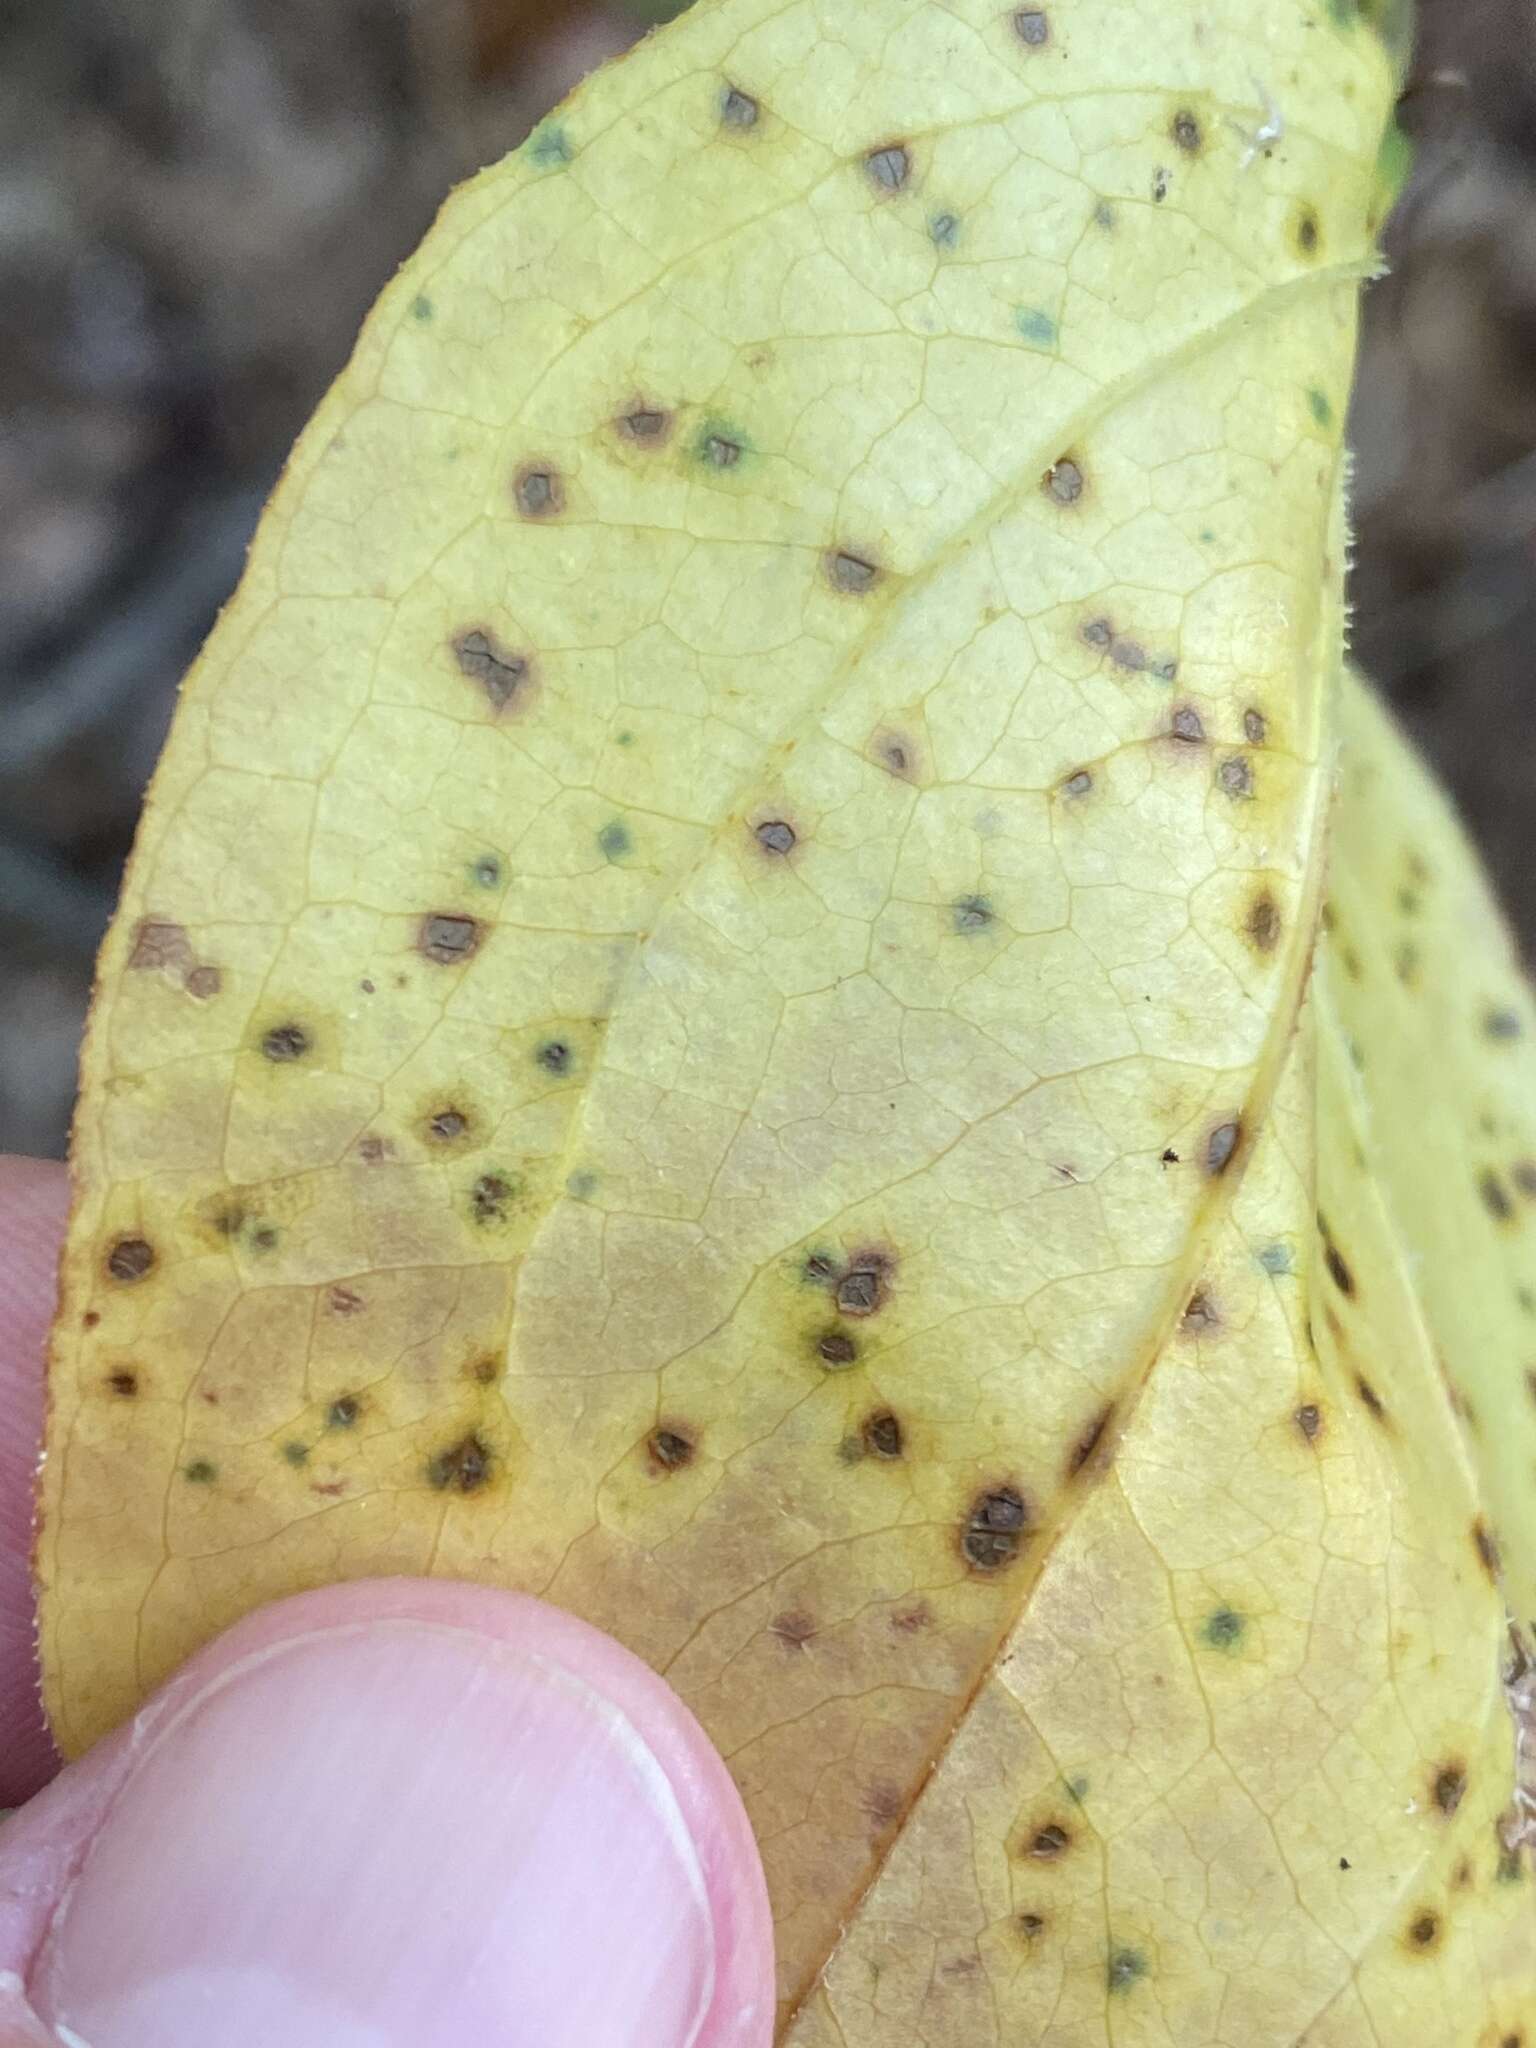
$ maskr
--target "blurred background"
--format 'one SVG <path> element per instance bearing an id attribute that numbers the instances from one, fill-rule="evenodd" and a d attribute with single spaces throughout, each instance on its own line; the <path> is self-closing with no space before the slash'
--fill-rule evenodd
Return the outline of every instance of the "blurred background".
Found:
<path id="1" fill-rule="evenodd" d="M 455 181 L 516 145 L 577 77 L 678 7 L 658 0 L 0 0 L 0 1027 L 0 1148 L 62 1155 L 92 963 L 179 679 L 238 575 L 248 534 L 294 436 L 347 355 L 362 315 Z M 1357 452 L 1356 648 L 1450 782 L 1488 855 L 1528 952 L 1536 943 L 1536 0 L 1420 0 L 1421 38 L 1400 115 L 1417 146 L 1416 170 L 1388 238 L 1393 274 L 1372 289 L 1352 433 Z"/>

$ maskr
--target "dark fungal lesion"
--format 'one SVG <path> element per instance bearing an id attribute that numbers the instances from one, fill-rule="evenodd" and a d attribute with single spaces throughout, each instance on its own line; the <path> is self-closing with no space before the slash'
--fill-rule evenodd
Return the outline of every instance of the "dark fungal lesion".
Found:
<path id="1" fill-rule="evenodd" d="M 469 1200 L 471 1215 L 474 1221 L 481 1226 L 489 1226 L 505 1220 L 518 1193 L 517 1184 L 505 1174 L 488 1172 L 477 1178 L 470 1189 Z"/>
<path id="2" fill-rule="evenodd" d="M 105 1384 L 110 1393 L 117 1398 L 130 1399 L 136 1397 L 139 1391 L 139 1377 L 136 1371 L 124 1368 L 120 1368 L 106 1375 Z"/>
<path id="3" fill-rule="evenodd" d="M 1388 1418 L 1385 1404 L 1376 1388 L 1364 1373 L 1356 1372 L 1354 1384 L 1357 1396 L 1370 1415 L 1378 1422 L 1385 1423 Z"/>
<path id="4" fill-rule="evenodd" d="M 491 1477 L 493 1459 L 489 1448 L 478 1433 L 471 1431 L 456 1442 L 433 1455 L 426 1468 L 427 1481 L 433 1489 L 469 1495 L 482 1489 Z"/>
<path id="5" fill-rule="evenodd" d="M 1468 1780 L 1465 1766 L 1458 1759 L 1439 1765 L 1433 1774 L 1430 1791 L 1431 1801 L 1436 1810 L 1447 1818 L 1453 1816 L 1459 1808 L 1466 1793 Z"/>
<path id="6" fill-rule="evenodd" d="M 885 195 L 895 194 L 907 187 L 912 171 L 911 151 L 903 141 L 891 141 L 876 146 L 867 152 L 864 161 L 867 176 L 877 191 Z"/>
<path id="7" fill-rule="evenodd" d="M 694 1460 L 697 1448 L 696 1440 L 692 1432 L 677 1424 L 658 1424 L 646 1437 L 646 1450 L 650 1461 L 657 1470 L 668 1473 L 684 1468 Z"/>
<path id="8" fill-rule="evenodd" d="M 326 1427 L 334 1429 L 348 1429 L 355 1426 L 361 1413 L 362 1404 L 356 1396 L 345 1393 L 331 1403 L 326 1415 Z"/>
<path id="9" fill-rule="evenodd" d="M 1007 1566 L 1017 1558 L 1029 1526 L 1028 1506 L 1021 1492 L 1012 1484 L 1005 1484 L 978 1494 L 967 1514 L 961 1528 L 961 1551 L 967 1562 L 978 1571 L 991 1572 Z"/>
<path id="10" fill-rule="evenodd" d="M 121 1284 L 132 1284 L 143 1280 L 156 1265 L 156 1253 L 148 1240 L 140 1236 L 126 1236 L 118 1238 L 110 1247 L 105 1258 L 106 1270 L 110 1278 Z"/>
<path id="11" fill-rule="evenodd" d="M 443 966 L 459 965 L 473 957 L 482 942 L 483 928 L 476 918 L 456 912 L 429 912 L 423 916 L 418 927 L 417 950 L 428 960 Z"/>
<path id="12" fill-rule="evenodd" d="M 1064 454 L 1051 464 L 1041 479 L 1041 490 L 1050 501 L 1059 506 L 1072 506 L 1079 502 L 1086 490 L 1086 479 L 1082 466 L 1073 456 Z"/>
<path id="13" fill-rule="evenodd" d="M 899 1460 L 903 1455 L 905 1444 L 905 1434 L 900 1420 L 895 1413 L 887 1409 L 878 1411 L 866 1417 L 861 1427 L 861 1437 L 864 1448 L 871 1456 L 888 1461 Z"/>
<path id="14" fill-rule="evenodd" d="M 850 1334 L 840 1329 L 832 1329 L 822 1333 L 813 1340 L 814 1354 L 825 1369 L 833 1371 L 847 1370 L 858 1362 L 860 1354 L 858 1344 Z"/>
<path id="15" fill-rule="evenodd" d="M 765 854 L 779 858 L 787 857 L 796 847 L 798 836 L 794 826 L 783 818 L 771 818 L 758 822 L 753 828 L 753 835 L 758 845 Z"/>
<path id="16" fill-rule="evenodd" d="M 1016 10 L 1012 18 L 1014 34 L 1027 50 L 1038 50 L 1049 44 L 1051 32 L 1049 15 L 1045 9 L 1036 7 L 1024 7 Z"/>
<path id="17" fill-rule="evenodd" d="M 1295 1427 L 1308 1443 L 1315 1443 L 1323 1427 L 1323 1416 L 1320 1406 L 1313 1402 L 1304 1402 L 1295 1409 L 1292 1419 Z"/>
<path id="18" fill-rule="evenodd" d="M 1186 155 L 1193 156 L 1200 154 L 1204 146 L 1204 134 L 1198 115 L 1187 106 L 1181 106 L 1174 113 L 1169 122 L 1169 135 L 1177 148 Z"/>
<path id="19" fill-rule="evenodd" d="M 1241 1144 L 1243 1129 L 1240 1119 L 1233 1118 L 1224 1121 L 1213 1128 L 1208 1137 L 1205 1149 L 1205 1164 L 1208 1175 L 1214 1179 L 1227 1171 Z"/>
<path id="20" fill-rule="evenodd" d="M 566 496 L 563 477 L 555 465 L 542 461 L 524 464 L 516 473 L 513 483 L 513 496 L 516 507 L 521 516 L 530 520 L 548 520 L 558 516 L 565 510 Z"/>
<path id="21" fill-rule="evenodd" d="M 824 556 L 824 567 L 827 578 L 833 589 L 844 595 L 863 596 L 872 591 L 880 580 L 881 571 L 877 563 L 858 553 L 845 548 L 833 548 Z"/>
<path id="22" fill-rule="evenodd" d="M 994 923 L 996 914 L 989 898 L 979 894 L 970 894 L 957 899 L 951 906 L 951 920 L 954 931 L 962 935 L 973 935 L 983 932 Z"/>
<path id="23" fill-rule="evenodd" d="M 313 1037 L 309 1028 L 301 1022 L 289 1019 L 272 1026 L 261 1035 L 260 1046 L 263 1057 L 274 1065 L 292 1064 L 306 1057 L 313 1050 Z"/>
<path id="24" fill-rule="evenodd" d="M 1023 1854 L 1036 1861 L 1053 1862 L 1060 1859 L 1072 1846 L 1072 1836 L 1070 1830 L 1060 1822 L 1052 1821 L 1034 1830 L 1025 1840 Z"/>
<path id="25" fill-rule="evenodd" d="M 738 132 L 747 132 L 757 127 L 761 118 L 761 105 L 758 99 L 734 83 L 727 82 L 720 91 L 719 108 L 722 127 Z"/>
<path id="26" fill-rule="evenodd" d="M 1228 1605 L 1224 1604 L 1217 1608 L 1206 1618 L 1201 1631 L 1202 1638 L 1209 1647 L 1225 1652 L 1231 1652 L 1241 1647 L 1247 1632 L 1247 1623 L 1244 1616 Z"/>
<path id="27" fill-rule="evenodd" d="M 451 642 L 453 656 L 462 674 L 482 689 L 494 711 L 503 711 L 525 693 L 531 677 L 531 661 L 527 655 L 506 646 L 488 627 L 474 626 L 455 634 Z"/>
<path id="28" fill-rule="evenodd" d="M 1515 1203 L 1497 1172 L 1491 1168 L 1486 1168 L 1478 1175 L 1477 1190 L 1483 1207 L 1496 1223 L 1505 1224 L 1511 1222 L 1517 1214 Z"/>
<path id="29" fill-rule="evenodd" d="M 1115 1414 L 1115 1404 L 1111 1402 L 1105 1404 L 1084 1429 L 1073 1446 L 1067 1461 L 1068 1477 L 1074 1477 L 1084 1470 L 1105 1445 Z"/>
<path id="30" fill-rule="evenodd" d="M 564 1078 L 572 1072 L 575 1064 L 574 1051 L 568 1040 L 558 1035 L 539 1041 L 534 1051 L 534 1058 L 537 1065 L 554 1078 Z"/>
<path id="31" fill-rule="evenodd" d="M 674 415 L 663 407 L 642 403 L 638 403 L 619 415 L 615 423 L 621 437 L 643 448 L 656 448 L 664 445 L 669 438 L 673 427 Z"/>

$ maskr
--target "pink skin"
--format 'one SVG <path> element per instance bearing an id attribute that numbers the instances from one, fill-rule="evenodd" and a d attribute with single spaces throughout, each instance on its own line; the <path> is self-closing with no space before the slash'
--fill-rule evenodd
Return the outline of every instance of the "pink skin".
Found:
<path id="1" fill-rule="evenodd" d="M 40 1359 L 65 1198 L 62 1169 L 0 1158 L 0 1800 L 36 1795 L 0 1832 L 0 2048 L 81 2041 L 93 2048 L 163 2048 L 214 2039 L 232 2048 L 280 2039 L 293 2048 L 427 2048 L 469 2040 L 525 2048 L 767 2048 L 773 2022 L 772 1927 L 747 1815 L 721 1761 L 675 1693 L 613 1640 L 535 1599 L 462 1584 L 394 1579 L 326 1587 L 254 1613 L 202 1651 L 127 1725 L 37 1791 L 56 1768 L 37 1704 L 25 1513 L 41 1417 Z"/>

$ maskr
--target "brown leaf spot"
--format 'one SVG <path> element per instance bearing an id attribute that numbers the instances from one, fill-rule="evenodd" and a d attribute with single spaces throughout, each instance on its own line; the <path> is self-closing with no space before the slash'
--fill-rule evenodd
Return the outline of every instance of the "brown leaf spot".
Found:
<path id="1" fill-rule="evenodd" d="M 116 1396 L 123 1398 L 133 1398 L 139 1392 L 139 1381 L 136 1371 L 121 1369 L 108 1375 L 105 1382 L 110 1391 Z"/>
<path id="2" fill-rule="evenodd" d="M 1266 890 L 1257 897 L 1250 908 L 1245 926 L 1247 936 L 1259 952 L 1266 954 L 1272 953 L 1278 945 L 1282 929 L 1281 914 L 1273 896 Z"/>
<path id="3" fill-rule="evenodd" d="M 802 1650 L 816 1637 L 818 1630 L 815 1618 L 804 1609 L 784 1610 L 769 1623 L 769 1632 L 790 1650 Z"/>
<path id="4" fill-rule="evenodd" d="M 1442 1765 L 1435 1773 L 1432 1782 L 1431 1794 L 1435 1807 L 1447 1817 L 1454 1815 L 1461 1803 L 1467 1787 L 1467 1776 L 1465 1768 L 1459 1761 Z"/>
<path id="5" fill-rule="evenodd" d="M 377 1135 L 368 1135 L 358 1141 L 358 1152 L 362 1159 L 369 1163 L 377 1163 L 393 1153 L 391 1142 Z"/>
<path id="6" fill-rule="evenodd" d="M 500 1359 L 492 1354 L 486 1354 L 474 1359 L 469 1368 L 469 1378 L 481 1385 L 490 1385 L 495 1383 L 500 1376 L 502 1368 Z"/>
<path id="7" fill-rule="evenodd" d="M 865 558 L 843 549 L 832 549 L 824 558 L 825 571 L 833 588 L 842 594 L 860 596 L 867 594 L 874 588 L 880 577 L 880 571 L 877 565 Z"/>
<path id="8" fill-rule="evenodd" d="M 1024 1912 L 1018 1916 L 1015 1924 L 1021 1937 L 1029 1942 L 1034 1942 L 1044 1933 L 1047 1923 L 1043 1916 L 1034 1912 Z"/>
<path id="9" fill-rule="evenodd" d="M 1309 203 L 1303 202 L 1294 215 L 1292 233 L 1295 246 L 1302 257 L 1309 261 L 1316 259 L 1321 252 L 1323 239 L 1320 220 L 1316 209 Z"/>
<path id="10" fill-rule="evenodd" d="M 899 1633 L 909 1635 L 924 1631 L 932 1626 L 933 1620 L 932 1610 L 925 1601 L 919 1601 L 894 1612 L 891 1618 L 891 1627 Z"/>
<path id="11" fill-rule="evenodd" d="M 663 445 L 669 437 L 673 426 L 673 414 L 660 408 L 644 405 L 638 405 L 618 419 L 616 426 L 623 437 L 643 447 L 651 448 Z"/>
<path id="12" fill-rule="evenodd" d="M 899 1787 L 889 1780 L 876 1780 L 866 1788 L 863 1800 L 864 1811 L 877 1831 L 883 1832 L 892 1827 L 900 1820 L 906 1802 Z"/>
<path id="13" fill-rule="evenodd" d="M 269 1029 L 262 1038 L 261 1049 L 265 1058 L 275 1064 L 292 1063 L 306 1056 L 312 1046 L 311 1036 L 304 1026 L 296 1022 L 288 1022 Z"/>
<path id="14" fill-rule="evenodd" d="M 81 1319 L 83 1328 L 94 1329 L 99 1325 L 101 1319 L 99 1311 L 93 1310 L 85 1311 Z"/>
<path id="15" fill-rule="evenodd" d="M 887 772 L 900 779 L 913 780 L 916 765 L 915 750 L 910 741 L 901 735 L 893 733 L 880 733 L 874 740 L 872 750 L 874 757 Z"/>
<path id="16" fill-rule="evenodd" d="M 1351 1270 L 1335 1246 L 1329 1241 L 1325 1246 L 1325 1262 L 1328 1273 L 1340 1290 L 1349 1298 L 1355 1295 L 1355 1284 Z"/>
<path id="17" fill-rule="evenodd" d="M 355 1396 L 343 1395 L 331 1403 L 327 1416 L 327 1427 L 349 1428 L 356 1424 L 361 1412 L 361 1404 Z"/>
<path id="18" fill-rule="evenodd" d="M 858 1346 L 851 1336 L 841 1331 L 833 1330 L 825 1333 L 816 1340 L 815 1350 L 823 1365 L 832 1370 L 843 1370 L 853 1365 L 858 1359 Z"/>
<path id="19" fill-rule="evenodd" d="M 1198 117 L 1189 108 L 1179 108 L 1170 121 L 1169 133 L 1176 146 L 1187 155 L 1198 155 L 1203 147 L 1203 133 Z"/>
<path id="20" fill-rule="evenodd" d="M 888 1254 L 876 1248 L 855 1252 L 837 1283 L 834 1296 L 839 1312 L 849 1317 L 865 1317 L 876 1313 L 888 1299 L 893 1261 Z"/>
<path id="21" fill-rule="evenodd" d="M 109 1250 L 106 1261 L 106 1269 L 111 1278 L 122 1283 L 132 1283 L 143 1279 L 154 1266 L 156 1255 L 151 1245 L 142 1237 L 124 1237 L 116 1241 Z"/>
<path id="22" fill-rule="evenodd" d="M 734 85 L 728 84 L 723 92 L 720 105 L 721 121 L 727 127 L 741 132 L 756 127 L 760 117 L 760 106 L 757 100 Z"/>
<path id="23" fill-rule="evenodd" d="M 1111 661 L 1115 666 L 1128 673 L 1143 673 L 1149 668 L 1149 657 L 1140 643 L 1127 639 L 1116 639 L 1110 648 Z"/>
<path id="24" fill-rule="evenodd" d="M 1247 799 L 1253 795 L 1254 781 L 1251 764 L 1245 755 L 1232 755 L 1221 761 L 1218 770 L 1218 782 L 1224 793 L 1234 799 Z"/>
<path id="25" fill-rule="evenodd" d="M 1233 1119 L 1225 1121 L 1214 1128 L 1208 1138 L 1205 1151 L 1206 1173 L 1217 1178 L 1227 1170 L 1239 1146 L 1243 1134 L 1240 1120 Z"/>
<path id="26" fill-rule="evenodd" d="M 966 1560 L 978 1570 L 991 1571 L 1006 1566 L 1017 1557 L 1027 1528 L 1028 1512 L 1024 1498 L 1014 1486 L 1005 1485 L 981 1494 L 972 1505 L 962 1529 L 961 1548 Z"/>
<path id="27" fill-rule="evenodd" d="M 476 1221 L 483 1224 L 504 1220 L 515 1189 L 503 1176 L 492 1173 L 478 1177 L 471 1190 L 471 1210 Z"/>
<path id="28" fill-rule="evenodd" d="M 189 995 L 200 1001 L 208 1000 L 218 995 L 222 988 L 222 972 L 217 966 L 204 964 L 192 968 L 186 976 L 184 987 Z"/>
<path id="29" fill-rule="evenodd" d="M 764 852 L 772 856 L 785 857 L 793 850 L 797 842 L 796 832 L 788 822 L 781 819 L 771 819 L 759 823 L 754 829 L 754 836 Z"/>
<path id="30" fill-rule="evenodd" d="M 1478 1516 L 1473 1522 L 1471 1532 L 1473 1545 L 1482 1567 L 1490 1578 L 1497 1581 L 1501 1565 L 1501 1560 L 1497 1541 L 1483 1518 Z"/>
<path id="31" fill-rule="evenodd" d="M 1485 1169 L 1480 1175 L 1477 1183 L 1479 1196 L 1485 1208 L 1496 1222 L 1508 1223 L 1515 1215 L 1515 1205 L 1499 1176 L 1491 1169 Z"/>
<path id="32" fill-rule="evenodd" d="M 482 934 L 480 924 L 472 917 L 448 913 L 429 913 L 422 920 L 419 928 L 417 945 L 424 957 L 441 965 L 457 965 L 471 958 L 478 949 Z"/>
<path id="33" fill-rule="evenodd" d="M 468 1118 L 456 1108 L 449 1106 L 438 1111 L 428 1120 L 428 1136 L 439 1142 L 453 1142 L 463 1137 L 468 1129 Z"/>
<path id="34" fill-rule="evenodd" d="M 659 1470 L 670 1472 L 687 1466 L 695 1456 L 696 1445 L 692 1437 L 683 1430 L 674 1426 L 660 1425 L 651 1431 L 646 1441 L 648 1455 Z"/>
<path id="35" fill-rule="evenodd" d="M 1441 1933 L 1441 1923 L 1438 1915 L 1430 1910 L 1419 1914 L 1411 1923 L 1408 1929 L 1408 1943 L 1415 1952 L 1427 1952 L 1438 1944 Z"/>
<path id="36" fill-rule="evenodd" d="M 1368 1411 L 1378 1422 L 1386 1421 L 1387 1410 L 1379 1394 L 1371 1382 L 1361 1372 L 1355 1375 L 1355 1388 L 1359 1398 Z"/>
<path id="37" fill-rule="evenodd" d="M 899 141 L 877 146 L 866 155 L 865 168 L 872 184 L 883 193 L 892 194 L 902 190 L 908 182 L 911 171 L 911 159 L 909 149 Z"/>
<path id="38" fill-rule="evenodd" d="M 1169 734 L 1173 740 L 1187 744 L 1197 744 L 1203 742 L 1206 736 L 1204 724 L 1199 712 L 1192 706 L 1185 705 L 1176 708 L 1170 717 Z"/>
<path id="39" fill-rule="evenodd" d="M 514 501 L 522 516 L 529 519 L 549 519 L 557 516 L 564 510 L 565 500 L 563 479 L 558 471 L 549 464 L 535 462 L 523 466 L 516 475 L 513 488 Z"/>
<path id="40" fill-rule="evenodd" d="M 1021 42 L 1028 48 L 1037 49 L 1047 45 L 1050 35 L 1049 19 L 1045 10 L 1037 8 L 1025 8 L 1016 11 L 1013 17 L 1014 30 Z"/>
<path id="41" fill-rule="evenodd" d="M 1081 629 L 1081 637 L 1086 644 L 1101 650 L 1109 648 L 1114 639 L 1114 629 L 1111 621 L 1103 617 L 1097 617 L 1085 623 Z"/>
<path id="42" fill-rule="evenodd" d="M 428 1463 L 427 1476 L 430 1485 L 437 1490 L 451 1490 L 468 1495 L 482 1488 L 490 1476 L 492 1460 L 489 1450 L 477 1433 L 471 1432 L 450 1447 L 434 1455 Z"/>
<path id="43" fill-rule="evenodd" d="M 1063 793 L 1070 798 L 1081 798 L 1091 792 L 1093 785 L 1093 778 L 1087 770 L 1078 770 L 1069 776 L 1062 785 Z"/>
<path id="44" fill-rule="evenodd" d="M 327 1304 L 332 1313 L 343 1316 L 350 1316 L 361 1312 L 365 1306 L 364 1298 L 351 1288 L 341 1285 L 334 1285 L 328 1291 Z"/>
<path id="45" fill-rule="evenodd" d="M 1314 1442 L 1320 1433 L 1323 1425 L 1321 1410 L 1316 1403 L 1304 1403 L 1295 1410 L 1293 1418 L 1295 1425 L 1308 1442 Z"/>
<path id="46" fill-rule="evenodd" d="M 1077 461 L 1068 456 L 1062 456 L 1046 471 L 1041 481 L 1041 487 L 1047 497 L 1057 505 L 1066 506 L 1074 505 L 1082 498 L 1085 488 L 1084 473 Z"/>
<path id="47" fill-rule="evenodd" d="M 1182 1319 L 1182 1328 L 1187 1334 L 1202 1335 L 1220 1328 L 1220 1317 L 1209 1297 L 1202 1291 L 1197 1291 L 1189 1300 Z"/>
<path id="48" fill-rule="evenodd" d="M 1105 1405 L 1090 1422 L 1073 1447 L 1068 1460 L 1068 1476 L 1077 1474 L 1084 1469 L 1103 1443 L 1114 1417 L 1115 1409 L 1112 1402 Z"/>
<path id="49" fill-rule="evenodd" d="M 1035 1860 L 1044 1861 L 1055 1861 L 1065 1853 L 1071 1844 L 1071 1833 L 1059 1823 L 1052 1822 L 1039 1829 L 1029 1840 L 1025 1853 Z"/>
<path id="50" fill-rule="evenodd" d="M 901 1459 L 904 1447 L 904 1433 L 899 1418 L 890 1410 L 883 1410 L 866 1417 L 861 1428 L 861 1435 L 865 1447 L 871 1455 L 888 1460 Z"/>
<path id="51" fill-rule="evenodd" d="M 146 971 L 165 969 L 182 972 L 191 966 L 193 958 L 192 950 L 185 928 L 176 923 L 144 919 L 138 923 L 128 965 L 131 970 Z"/>
<path id="52" fill-rule="evenodd" d="M 1243 718 L 1244 733 L 1248 741 L 1254 745 L 1261 745 L 1265 743 L 1268 731 L 1267 720 L 1263 712 L 1256 708 L 1251 707 L 1245 710 Z"/>
<path id="53" fill-rule="evenodd" d="M 475 626 L 456 634 L 451 643 L 453 654 L 462 673 L 482 688 L 494 710 L 500 713 L 524 691 L 532 670 L 527 655 L 507 649 L 489 629 Z"/>

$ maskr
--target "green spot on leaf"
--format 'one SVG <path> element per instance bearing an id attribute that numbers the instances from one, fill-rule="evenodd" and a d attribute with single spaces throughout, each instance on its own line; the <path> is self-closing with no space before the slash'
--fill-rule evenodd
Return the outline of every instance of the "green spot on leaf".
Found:
<path id="1" fill-rule="evenodd" d="M 1225 1652 L 1232 1652 L 1242 1645 L 1247 1629 L 1246 1619 L 1230 1607 L 1221 1606 L 1208 1617 L 1202 1629 L 1203 1640 L 1212 1648 Z"/>
<path id="2" fill-rule="evenodd" d="M 194 1484 L 211 1484 L 217 1477 L 217 1467 L 205 1458 L 192 1461 L 183 1468 L 183 1473 L 186 1480 Z"/>
<path id="3" fill-rule="evenodd" d="M 529 140 L 528 153 L 531 161 L 540 168 L 551 169 L 567 165 L 573 160 L 574 149 L 563 126 L 555 123 L 548 123 L 534 131 Z"/>
<path id="4" fill-rule="evenodd" d="M 282 1456 L 289 1465 L 298 1468 L 306 1464 L 310 1455 L 309 1447 L 299 1441 L 290 1441 L 282 1446 Z"/>
<path id="5" fill-rule="evenodd" d="M 1057 337 L 1057 328 L 1054 319 L 1042 309 L 1020 307 L 1015 314 L 1016 326 L 1022 338 L 1033 345 L 1041 347 L 1053 346 Z"/>
<path id="6" fill-rule="evenodd" d="M 425 294 L 418 294 L 412 301 L 410 310 L 413 318 L 420 322 L 429 322 L 434 316 L 434 302 Z"/>
<path id="7" fill-rule="evenodd" d="M 1320 388 L 1312 387 L 1307 392 L 1308 405 L 1314 419 L 1319 426 L 1325 428 L 1331 426 L 1333 419 L 1333 408 L 1328 396 Z"/>
<path id="8" fill-rule="evenodd" d="M 1134 1984 L 1148 1975 L 1149 1965 L 1145 1953 L 1138 1948 L 1120 1944 L 1111 1950 L 1106 1971 L 1107 1988 L 1112 1995 L 1125 1994 Z"/>

